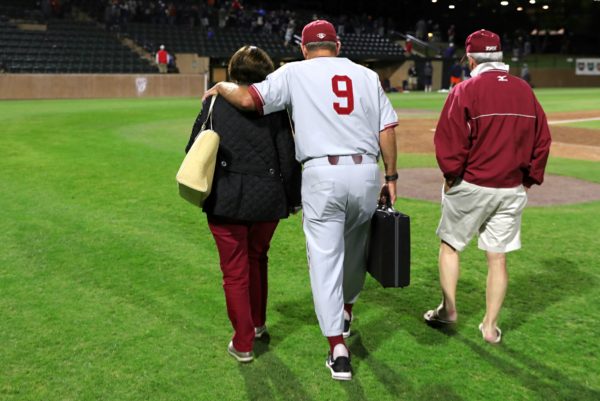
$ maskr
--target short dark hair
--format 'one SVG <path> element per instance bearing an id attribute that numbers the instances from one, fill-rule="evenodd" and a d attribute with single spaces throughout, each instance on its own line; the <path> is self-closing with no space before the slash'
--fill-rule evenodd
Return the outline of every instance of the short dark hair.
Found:
<path id="1" fill-rule="evenodd" d="M 230 59 L 228 67 L 228 72 L 230 79 L 236 81 L 241 84 L 251 84 L 262 81 L 266 78 L 267 75 L 274 71 L 274 63 L 265 51 L 255 46 L 250 46 L 246 45 L 239 49 Z"/>
<path id="2" fill-rule="evenodd" d="M 327 41 L 325 42 L 310 42 L 306 44 L 307 51 L 311 51 L 319 49 L 325 49 L 330 51 L 334 53 L 337 51 L 337 42 Z"/>

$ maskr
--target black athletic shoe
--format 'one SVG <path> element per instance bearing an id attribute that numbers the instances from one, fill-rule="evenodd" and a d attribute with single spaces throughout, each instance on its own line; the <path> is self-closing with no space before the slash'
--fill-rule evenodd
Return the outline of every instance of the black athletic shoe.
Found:
<path id="1" fill-rule="evenodd" d="M 341 356 L 337 357 L 334 361 L 331 352 L 330 352 L 326 361 L 326 366 L 331 372 L 331 377 L 336 380 L 352 380 L 352 370 L 349 357 Z"/>

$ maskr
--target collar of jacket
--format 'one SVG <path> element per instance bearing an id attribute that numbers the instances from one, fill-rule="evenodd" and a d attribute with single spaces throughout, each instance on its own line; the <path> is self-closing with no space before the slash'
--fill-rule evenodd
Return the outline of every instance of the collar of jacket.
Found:
<path id="1" fill-rule="evenodd" d="M 480 74 L 486 72 L 493 70 L 502 70 L 508 73 L 509 69 L 509 65 L 502 62 L 487 62 L 477 65 L 470 73 L 471 77 L 475 77 Z"/>

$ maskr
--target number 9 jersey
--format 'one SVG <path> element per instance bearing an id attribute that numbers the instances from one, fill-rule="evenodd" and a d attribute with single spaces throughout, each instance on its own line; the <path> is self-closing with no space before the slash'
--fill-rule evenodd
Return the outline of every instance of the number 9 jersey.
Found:
<path id="1" fill-rule="evenodd" d="M 291 106 L 296 133 L 296 156 L 299 162 L 329 155 L 367 154 L 377 157 L 379 153 L 379 132 L 397 125 L 398 118 L 382 88 L 378 75 L 373 71 L 344 58 L 334 57 L 318 57 L 307 60 L 289 63 L 281 67 L 269 75 L 265 81 L 251 85 L 248 89 L 260 114 L 268 114 Z"/>

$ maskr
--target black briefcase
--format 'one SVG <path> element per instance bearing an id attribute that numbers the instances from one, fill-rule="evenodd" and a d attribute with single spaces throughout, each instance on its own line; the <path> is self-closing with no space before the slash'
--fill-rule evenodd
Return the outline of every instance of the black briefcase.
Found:
<path id="1" fill-rule="evenodd" d="M 389 203 L 389 197 L 387 202 L 380 202 L 371 223 L 367 269 L 371 276 L 384 287 L 407 287 L 410 283 L 410 217 L 393 209 Z"/>

